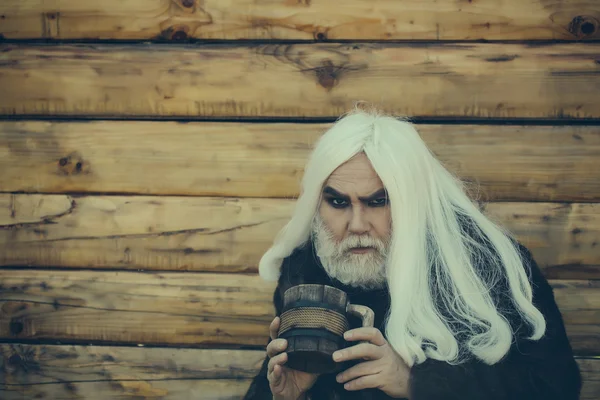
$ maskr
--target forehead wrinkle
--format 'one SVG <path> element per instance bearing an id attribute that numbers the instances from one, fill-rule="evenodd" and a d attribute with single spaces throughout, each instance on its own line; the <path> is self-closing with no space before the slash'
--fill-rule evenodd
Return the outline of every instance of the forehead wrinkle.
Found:
<path id="1" fill-rule="evenodd" d="M 365 154 L 359 154 L 340 166 L 331 173 L 324 186 L 329 186 L 342 194 L 353 197 L 367 197 L 384 188 L 382 181 L 372 166 Z"/>
<path id="2" fill-rule="evenodd" d="M 357 182 L 353 180 L 342 181 L 344 180 L 330 179 L 324 187 L 324 188 L 328 186 L 332 188 L 344 196 L 358 198 L 366 198 L 371 196 L 382 190 L 386 188 L 379 182 L 374 180 L 370 180 L 362 182 Z"/>

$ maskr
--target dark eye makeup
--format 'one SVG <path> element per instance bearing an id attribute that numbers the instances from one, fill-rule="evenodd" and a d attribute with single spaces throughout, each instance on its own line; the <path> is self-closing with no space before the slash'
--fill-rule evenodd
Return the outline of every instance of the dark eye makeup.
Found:
<path id="1" fill-rule="evenodd" d="M 324 190 L 324 198 L 331 207 L 338 209 L 343 209 L 351 205 L 350 197 L 337 191 L 327 185 Z M 359 200 L 370 207 L 382 207 L 388 204 L 387 194 L 385 189 L 381 189 L 371 195 L 366 197 L 359 197 Z"/>

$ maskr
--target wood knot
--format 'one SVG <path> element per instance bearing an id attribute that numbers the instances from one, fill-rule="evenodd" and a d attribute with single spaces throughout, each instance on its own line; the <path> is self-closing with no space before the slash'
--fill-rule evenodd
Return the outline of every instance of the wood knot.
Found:
<path id="1" fill-rule="evenodd" d="M 171 39 L 177 41 L 186 40 L 188 37 L 187 33 L 185 31 L 179 30 L 180 31 L 176 31 L 172 36 Z"/>
<path id="2" fill-rule="evenodd" d="M 326 32 L 318 31 L 319 32 L 315 32 L 314 37 L 316 41 L 321 41 L 319 42 L 325 41 L 327 40 L 327 36 Z"/>
<path id="3" fill-rule="evenodd" d="M 77 392 L 77 387 L 71 382 L 68 382 L 64 383 L 65 388 L 68 392 L 75 393 Z"/>
<path id="4" fill-rule="evenodd" d="M 88 171 L 87 165 L 83 159 L 77 153 L 73 153 L 65 157 L 60 158 L 58 161 L 58 167 L 62 174 L 67 175 L 75 175 L 83 173 Z"/>
<path id="5" fill-rule="evenodd" d="M 316 76 L 320 85 L 329 91 L 337 84 L 338 78 L 338 70 L 330 60 L 324 60 L 321 66 L 315 69 Z"/>
<path id="6" fill-rule="evenodd" d="M 14 354 L 10 356 L 8 360 L 9 365 L 14 366 L 18 366 L 22 364 L 22 360 L 21 356 L 17 354 Z"/>
<path id="7" fill-rule="evenodd" d="M 183 7 L 190 8 L 194 6 L 194 0 L 182 0 L 182 3 Z"/>
<path id="8" fill-rule="evenodd" d="M 175 26 L 171 26 L 161 31 L 160 35 L 157 36 L 156 39 L 162 41 L 183 41 L 189 38 L 188 32 L 190 28 L 185 25 L 177 25 Z"/>
<path id="9" fill-rule="evenodd" d="M 600 25 L 600 21 L 592 16 L 577 16 L 573 18 L 568 27 L 569 32 L 578 38 L 590 38 L 596 34 L 597 36 Z"/>
<path id="10" fill-rule="evenodd" d="M 11 320 L 10 324 L 9 325 L 9 330 L 11 334 L 15 336 L 18 335 L 23 332 L 24 328 L 24 326 L 22 322 L 18 320 Z"/>

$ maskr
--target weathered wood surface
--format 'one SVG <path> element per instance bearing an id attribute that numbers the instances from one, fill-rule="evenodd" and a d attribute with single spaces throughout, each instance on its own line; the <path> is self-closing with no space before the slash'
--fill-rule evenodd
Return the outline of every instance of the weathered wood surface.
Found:
<path id="1" fill-rule="evenodd" d="M 255 271 L 259 258 L 290 215 L 294 204 L 288 200 L 256 199 L 168 197 L 125 197 L 121 196 L 95 197 L 78 197 L 59 195 L 0 195 L 0 242 L 4 248 L 0 252 L 0 264 L 48 266 L 95 267 L 112 267 L 132 269 L 200 270 L 215 271 Z"/>
<path id="2" fill-rule="evenodd" d="M 4 374 L 0 388 L 0 398 L 5 399 L 21 399 L 25 398 L 60 399 L 158 398 L 163 399 L 239 399 L 246 390 L 250 380 L 260 368 L 265 352 L 249 350 L 243 351 L 154 348 L 116 347 L 92 346 L 0 345 L 0 374 Z"/>
<path id="3" fill-rule="evenodd" d="M 230 39 L 290 39 L 311 40 L 315 39 L 408 40 L 422 39 L 431 40 L 513 40 L 552 39 L 575 40 L 600 38 L 600 8 L 594 0 L 524 1 L 512 0 L 503 1 L 485 0 L 466 2 L 425 0 L 417 2 L 411 1 L 387 0 L 372 2 L 353 0 L 345 1 L 342 13 L 338 2 L 331 0 L 315 0 L 258 2 L 249 0 L 222 1 L 218 0 L 105 0 L 101 2 L 68 0 L 50 2 L 42 0 L 4 0 L 0 6 L 0 34 L 12 39 L 35 38 L 74 39 L 154 39 L 180 40 L 189 38 Z"/>
<path id="4" fill-rule="evenodd" d="M 314 142 L 331 124 L 242 123 L 111 121 L 78 122 L 0 121 L 0 192 L 43 192 L 47 193 L 88 192 L 175 195 L 207 195 L 269 197 L 296 197 L 304 165 Z M 488 201 L 600 201 L 600 126 L 505 126 L 424 124 L 416 126 L 425 142 L 449 169 L 473 185 L 473 192 Z"/>
<path id="5" fill-rule="evenodd" d="M 87 381 L 152 380 L 192 379 L 196 380 L 217 379 L 242 379 L 254 377 L 262 364 L 265 354 L 263 350 L 235 350 L 180 348 L 154 348 L 150 347 L 53 345 L 0 344 L 0 368 L 5 374 L 4 385 L 28 385 L 58 383 L 69 381 Z"/>
<path id="6" fill-rule="evenodd" d="M 580 400 L 597 400 L 600 393 L 600 357 L 595 357 L 597 358 L 578 359 L 578 362 L 582 376 L 583 384 Z"/>
<path id="7" fill-rule="evenodd" d="M 213 390 L 222 390 L 218 399 L 239 398 L 259 369 L 265 354 L 259 350 L 238 350 L 234 351 L 216 350 L 111 347 L 105 346 L 5 345 L 0 345 L 0 373 L 4 372 L 5 386 L 0 385 L 0 393 L 3 399 L 22 399 L 26 394 L 28 398 L 55 399 L 79 399 L 134 398 L 145 393 L 152 394 L 163 399 L 198 399 L 197 394 L 214 384 Z M 577 358 L 584 382 L 581 400 L 597 400 L 597 395 L 600 391 L 600 359 Z M 179 383 L 182 387 L 177 389 Z"/>
<path id="8" fill-rule="evenodd" d="M 0 114 L 95 116 L 262 117 L 336 117 L 347 111 L 359 100 L 374 103 L 384 111 L 407 116 L 506 118 L 600 118 L 600 78 L 600 42 L 529 45 L 508 43 L 430 44 L 401 43 L 297 44 L 174 46 L 168 44 L 128 46 L 90 45 L 65 45 L 41 46 L 6 44 L 0 46 L 0 87 L 4 88 L 0 101 Z"/>
<path id="9" fill-rule="evenodd" d="M 8 386 L 3 390 L 0 385 L 0 395 L 3 400 L 23 400 L 36 399 L 59 400 L 75 399 L 80 400 L 133 399 L 131 400 L 150 399 L 173 400 L 240 400 L 246 392 L 250 383 L 249 379 L 240 380 L 228 379 L 206 380 L 167 380 L 149 381 L 135 380 L 79 382 L 73 382 L 71 377 L 63 383 L 17 386 Z"/>
<path id="10" fill-rule="evenodd" d="M 204 346 L 212 345 L 243 346 L 265 346 L 268 338 L 268 326 L 274 315 L 272 300 L 275 283 L 262 281 L 257 275 L 192 273 L 147 273 L 134 272 L 19 270 L 0 269 L 0 338 L 17 340 L 34 339 L 65 341 L 76 343 L 142 343 L 146 344 Z M 572 346 L 578 354 L 600 354 L 600 280 L 551 280 L 558 305 L 562 312 Z"/>
<path id="11" fill-rule="evenodd" d="M 290 218 L 296 201 L 283 199 L 144 196 L 89 196 L 0 194 L 0 265 L 107 268 L 157 270 L 182 270 L 232 272 L 256 272 L 259 259 L 271 244 L 278 231 Z M 514 232 L 515 236 L 531 249 L 538 263 L 550 278 L 567 279 L 594 279 L 600 277 L 600 253 L 598 244 L 600 235 L 600 204 L 577 203 L 571 204 L 522 202 L 524 203 L 486 203 L 485 213 Z"/>
<path id="12" fill-rule="evenodd" d="M 61 399 L 153 398 L 170 399 L 232 399 L 241 397 L 264 359 L 264 351 L 246 351 L 146 348 L 87 346 L 56 346 L 0 345 L 0 374 L 4 373 L 0 393 L 1 399 L 20 399 L 24 398 Z"/>
<path id="13" fill-rule="evenodd" d="M 531 250 L 536 261 L 544 271 L 547 277 L 565 279 L 598 279 L 600 271 L 600 208 L 593 204 L 506 203 L 489 203 L 484 205 L 485 213 L 492 219 L 505 226 L 521 241 Z"/>
<path id="14" fill-rule="evenodd" d="M 131 343 L 189 345 L 265 345 L 268 338 L 268 326 L 273 317 L 272 297 L 274 284 L 262 281 L 257 275 L 229 274 L 162 273 L 66 271 L 20 270 L 0 270 L 1 293 L 0 298 L 0 337 L 17 339 L 38 338 L 75 341 L 115 343 L 126 342 Z"/>

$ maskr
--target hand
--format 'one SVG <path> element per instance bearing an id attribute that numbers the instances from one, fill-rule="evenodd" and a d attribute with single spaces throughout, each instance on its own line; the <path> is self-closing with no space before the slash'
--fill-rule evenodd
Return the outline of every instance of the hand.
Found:
<path id="1" fill-rule="evenodd" d="M 410 369 L 383 336 L 377 328 L 359 328 L 345 332 L 344 338 L 348 341 L 365 341 L 369 343 L 361 343 L 345 349 L 339 350 L 332 354 L 336 362 L 358 359 L 366 360 L 337 375 L 336 380 L 340 383 L 345 383 L 344 389 L 352 391 L 368 388 L 378 388 L 391 397 L 398 398 L 408 398 L 410 393 L 409 386 Z"/>
<path id="2" fill-rule="evenodd" d="M 287 340 L 283 339 L 277 339 L 280 322 L 279 317 L 275 317 L 270 326 L 270 336 L 272 340 L 267 347 L 267 354 L 270 359 L 268 366 L 268 374 L 267 376 L 272 394 L 276 400 L 297 400 L 314 385 L 318 375 L 301 371 L 291 369 L 283 365 L 287 362 L 287 353 L 283 352 L 287 349 Z"/>

